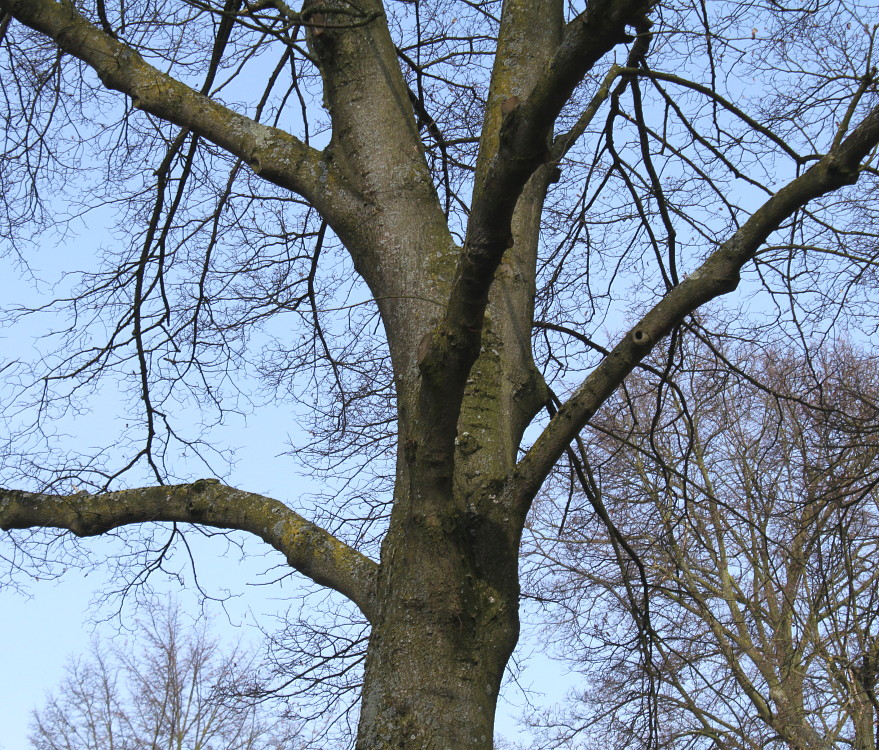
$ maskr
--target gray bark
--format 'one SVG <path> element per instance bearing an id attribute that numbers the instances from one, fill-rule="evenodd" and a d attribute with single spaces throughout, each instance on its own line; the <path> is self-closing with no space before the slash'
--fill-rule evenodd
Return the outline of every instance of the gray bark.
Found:
<path id="1" fill-rule="evenodd" d="M 594 63 L 627 38 L 626 27 L 644 27 L 651 4 L 642 0 L 590 2 L 587 11 L 565 25 L 561 0 L 544 3 L 510 0 L 505 3 L 476 174 L 469 224 L 463 248 L 454 244 L 431 179 L 396 54 L 379 0 L 359 3 L 374 21 L 350 28 L 312 27 L 309 44 L 321 71 L 334 136 L 321 153 L 282 131 L 257 124 L 159 72 L 123 44 L 87 22 L 71 5 L 44 0 L 0 0 L 0 8 L 91 66 L 108 88 L 123 92 L 139 109 L 190 129 L 245 161 L 262 177 L 302 195 L 316 207 L 344 243 L 378 303 L 392 358 L 398 408 L 399 459 L 393 511 L 379 562 L 372 562 L 274 501 L 212 484 L 67 497 L 0 491 L 0 528 L 53 526 L 91 535 L 128 523 L 173 519 L 251 531 L 282 551 L 296 570 L 352 598 L 372 623 L 363 690 L 358 750 L 389 748 L 491 748 L 495 705 L 503 672 L 518 635 L 518 544 L 530 503 L 550 470 L 580 429 L 657 342 L 700 305 L 737 287 L 740 271 L 772 231 L 809 200 L 857 180 L 859 164 L 879 140 L 879 108 L 811 169 L 772 196 L 742 227 L 641 319 L 562 407 L 524 458 L 516 459 L 522 433 L 546 399 L 545 387 L 532 361 L 530 345 L 540 215 L 549 183 L 554 120 Z"/>

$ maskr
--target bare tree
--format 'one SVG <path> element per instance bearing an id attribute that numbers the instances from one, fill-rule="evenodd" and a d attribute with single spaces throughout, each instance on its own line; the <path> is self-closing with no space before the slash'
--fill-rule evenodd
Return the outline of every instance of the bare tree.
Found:
<path id="1" fill-rule="evenodd" d="M 589 746 L 589 738 L 614 738 L 614 747 L 642 747 L 648 734 L 639 710 L 649 691 L 659 713 L 664 746 L 678 748 L 852 748 L 871 750 L 876 747 L 879 624 L 877 620 L 879 519 L 879 409 L 876 360 L 840 343 L 811 362 L 791 354 L 758 355 L 750 345 L 721 361 L 705 347 L 692 353 L 667 390 L 643 377 L 631 380 L 593 427 L 587 488 L 593 504 L 603 505 L 638 556 L 649 592 L 651 658 L 647 662 L 625 645 L 637 640 L 629 593 L 642 588 L 633 560 L 614 556 L 613 540 L 591 521 L 590 503 L 578 493 L 560 538 L 545 535 L 539 546 L 563 564 L 556 580 L 543 579 L 543 596 L 559 601 L 569 654 L 579 653 L 590 687 L 582 696 L 582 702 L 543 722 L 551 746 Z M 739 374 L 726 368 L 732 359 Z"/>
<path id="2" fill-rule="evenodd" d="M 194 625 L 185 623 L 175 606 L 156 606 L 148 621 L 141 622 L 131 638 L 94 642 L 90 657 L 72 660 L 56 693 L 50 696 L 42 709 L 35 711 L 30 738 L 31 747 L 37 750 L 278 750 L 307 746 L 291 723 L 268 716 L 264 706 L 245 695 L 255 666 L 254 656 L 237 647 L 226 654 L 209 633 L 203 620 Z"/>
<path id="3" fill-rule="evenodd" d="M 4 134 L 0 234 L 22 270 L 42 229 L 68 230 L 100 211 L 111 211 L 117 235 L 58 297 L 8 310 L 10 326 L 44 311 L 61 315 L 33 359 L 6 365 L 8 403 L 0 529 L 62 529 L 84 538 L 144 526 L 143 561 L 153 571 L 188 526 L 251 534 L 282 554 L 289 568 L 350 601 L 369 634 L 330 648 L 364 670 L 328 669 L 360 691 L 357 748 L 489 748 L 500 681 L 519 634 L 519 546 L 531 502 L 585 425 L 654 348 L 673 360 L 693 311 L 725 294 L 764 295 L 736 334 L 764 340 L 816 336 L 844 323 L 868 329 L 875 314 L 877 93 L 874 57 L 875 7 L 857 1 L 803 4 L 624 0 L 439 0 L 427 3 L 336 0 L 293 7 L 282 0 L 0 0 Z M 217 426 L 249 407 L 276 408 L 286 398 L 309 410 L 314 441 L 298 448 L 305 471 L 327 482 L 312 521 L 292 484 L 280 500 L 196 475 L 192 456 L 223 469 Z M 96 450 L 55 438 L 112 385 L 129 398 L 127 420 Z M 50 536 L 13 535 L 4 555 L 15 570 L 54 550 Z M 291 659 L 292 676 L 306 680 L 315 673 Z M 325 663 L 305 638 L 297 653 Z"/>

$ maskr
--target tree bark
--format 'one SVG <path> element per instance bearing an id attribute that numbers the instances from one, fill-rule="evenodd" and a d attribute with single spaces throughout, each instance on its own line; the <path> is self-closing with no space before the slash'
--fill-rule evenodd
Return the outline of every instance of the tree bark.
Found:
<path id="1" fill-rule="evenodd" d="M 417 514 L 391 532 L 400 535 L 385 546 L 387 551 L 378 583 L 379 612 L 371 635 L 365 671 L 358 750 L 378 750 L 386 748 L 492 748 L 496 700 L 506 664 L 518 637 L 518 587 L 515 545 L 496 529 L 480 527 L 479 521 L 465 513 L 442 511 Z"/>
<path id="2" fill-rule="evenodd" d="M 378 565 L 277 501 L 225 487 L 213 480 L 98 495 L 50 496 L 0 489 L 0 529 L 52 526 L 91 536 L 124 524 L 158 521 L 192 522 L 252 532 L 283 553 L 294 569 L 353 600 L 372 624 L 364 677 L 357 750 L 492 748 L 495 706 L 504 670 L 518 636 L 518 557 L 520 536 L 531 501 L 556 462 L 587 421 L 658 341 L 702 304 L 736 288 L 741 270 L 772 231 L 809 200 L 857 180 L 859 164 L 879 139 L 879 107 L 819 162 L 767 201 L 746 223 L 644 316 L 564 404 L 522 460 L 517 455 L 523 433 L 546 397 L 544 384 L 532 361 L 530 343 L 540 216 L 550 179 L 554 122 L 589 69 L 619 43 L 631 40 L 625 28 L 642 26 L 652 4 L 643 0 L 598 0 L 565 26 L 562 0 L 540 3 L 509 0 L 504 4 L 464 246 L 456 247 L 437 198 L 390 33 L 379 0 L 360 2 L 370 22 L 342 27 L 323 3 L 309 30 L 309 44 L 324 81 L 325 102 L 332 122 L 332 142 L 321 152 L 276 128 L 266 127 L 209 99 L 151 66 L 133 50 L 91 24 L 70 3 L 47 0 L 0 0 L 1 8 L 94 68 L 106 87 L 126 93 L 137 108 L 193 131 L 247 162 L 258 175 L 307 198 L 341 239 L 379 306 L 393 366 L 398 412 L 398 458 L 393 509 Z"/>
<path id="3" fill-rule="evenodd" d="M 174 522 L 202 524 L 218 528 L 243 530 L 255 535 L 283 554 L 291 566 L 317 583 L 338 591 L 353 601 L 368 619 L 372 619 L 375 609 L 375 583 L 377 564 L 276 500 L 222 485 L 216 479 L 202 479 L 191 484 L 134 489 L 93 495 L 83 492 L 72 495 L 55 495 L 25 492 L 0 488 L 0 529 L 5 530 L 41 527 L 66 529 L 81 537 L 96 536 L 120 526 L 150 522 Z"/>

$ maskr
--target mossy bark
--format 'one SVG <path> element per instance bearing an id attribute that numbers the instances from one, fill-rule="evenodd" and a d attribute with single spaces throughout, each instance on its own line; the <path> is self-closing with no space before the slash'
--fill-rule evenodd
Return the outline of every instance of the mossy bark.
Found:
<path id="1" fill-rule="evenodd" d="M 48 0 L 0 0 L 0 7 L 94 69 L 107 88 L 124 92 L 136 107 L 192 131 L 249 164 L 256 174 L 305 198 L 341 239 L 379 307 L 392 362 L 397 402 L 398 457 L 393 509 L 379 564 L 370 560 L 275 501 L 210 482 L 88 496 L 55 496 L 0 490 L 0 528 L 58 527 L 83 535 L 103 533 L 122 524 L 158 521 L 190 522 L 250 531 L 285 554 L 292 568 L 352 599 L 372 624 L 364 680 L 358 750 L 491 748 L 496 701 L 504 669 L 518 637 L 518 545 L 528 507 L 538 489 L 579 430 L 658 341 L 703 303 L 735 288 L 741 271 L 768 236 L 809 200 L 857 180 L 861 163 L 879 140 L 879 107 L 822 159 L 774 194 L 694 271 L 652 307 L 564 403 L 524 457 L 517 456 L 523 433 L 546 398 L 544 384 L 531 359 L 531 335 L 540 216 L 550 180 L 554 122 L 594 63 L 628 37 L 626 29 L 640 24 L 653 5 L 645 0 L 590 0 L 582 14 L 565 24 L 562 0 L 504 2 L 475 175 L 466 239 L 456 246 L 437 196 L 381 1 L 357 2 L 369 22 L 344 26 L 351 4 L 305 3 L 315 11 L 308 34 L 313 60 L 320 70 L 333 135 L 323 152 L 278 129 L 259 124 L 159 71 L 132 49 L 89 22 L 71 3 Z"/>
<path id="2" fill-rule="evenodd" d="M 361 750 L 382 750 L 386 748 L 492 748 L 495 707 L 505 666 L 518 637 L 518 586 L 514 544 L 496 529 L 485 527 L 467 514 L 441 509 L 416 513 L 393 529 L 385 545 L 385 554 L 377 588 L 381 602 L 370 640 L 363 691 L 361 719 L 357 748 Z"/>

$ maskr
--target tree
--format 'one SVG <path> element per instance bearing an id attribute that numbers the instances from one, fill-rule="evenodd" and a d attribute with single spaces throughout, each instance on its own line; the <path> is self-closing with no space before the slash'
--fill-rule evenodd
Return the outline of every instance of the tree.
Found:
<path id="1" fill-rule="evenodd" d="M 186 626 L 174 606 L 159 607 L 150 612 L 150 620 L 138 624 L 137 638 L 108 644 L 95 640 L 90 658 L 71 660 L 56 694 L 49 696 L 43 709 L 35 711 L 30 740 L 34 750 L 156 750 L 160 748 L 202 750 L 267 750 L 305 746 L 288 722 L 271 720 L 261 704 L 240 694 L 250 681 L 255 658 L 239 649 L 223 655 L 202 621 L 194 627 Z"/>
<path id="2" fill-rule="evenodd" d="M 290 7 L 286 2 L 0 0 L 4 56 L 3 236 L 22 265 L 34 232 L 65 219 L 55 207 L 80 166 L 87 184 L 69 195 L 71 223 L 100 205 L 116 207 L 118 241 L 66 296 L 31 308 L 66 310 L 59 350 L 8 368 L 12 386 L 6 486 L 0 495 L 0 528 L 61 528 L 83 537 L 156 522 L 249 532 L 283 554 L 291 569 L 352 601 L 370 627 L 362 681 L 357 748 L 490 748 L 497 692 L 519 633 L 518 546 L 533 499 L 579 432 L 651 350 L 660 345 L 672 356 L 695 309 L 740 287 L 791 300 L 776 313 L 775 335 L 808 333 L 869 312 L 876 251 L 873 153 L 879 140 L 871 8 L 852 4 L 804 6 L 602 0 L 578 3 L 473 0 L 407 3 L 341 0 Z M 284 502 L 215 481 L 174 479 L 177 454 L 209 457 L 213 427 L 259 392 L 238 371 L 257 372 L 276 394 L 294 395 L 307 386 L 315 439 L 304 459 L 351 481 L 330 495 L 313 524 Z M 95 454 L 53 449 L 52 423 L 115 377 L 132 399 L 128 431 Z M 202 410 L 201 432 L 173 417 L 184 401 Z M 607 346 L 593 339 L 619 315 L 628 319 Z M 300 338 L 288 332 L 293 319 L 306 326 Z"/>
<path id="3" fill-rule="evenodd" d="M 630 559 L 614 557 L 612 540 L 589 522 L 589 504 L 582 495 L 573 502 L 561 538 L 553 538 L 544 526 L 543 552 L 563 561 L 562 574 L 541 582 L 542 598 L 559 601 L 567 653 L 579 655 L 590 687 L 568 712 L 542 719 L 549 747 L 588 746 L 590 738 L 613 739 L 613 747 L 638 747 L 648 732 L 640 708 L 651 692 L 666 748 L 853 748 L 871 750 L 876 747 L 879 624 L 877 619 L 878 460 L 877 361 L 841 343 L 811 361 L 792 353 L 763 355 L 746 345 L 723 355 L 698 346 L 674 377 L 675 388 L 659 394 L 660 383 L 648 376 L 630 380 L 585 438 L 590 444 L 589 485 L 637 553 L 649 590 L 652 657 L 646 662 L 628 644 L 637 639 L 628 591 L 641 589 L 638 573 Z M 759 381 L 742 377 L 743 367 L 760 374 Z M 734 361 L 734 371 L 719 365 Z"/>

